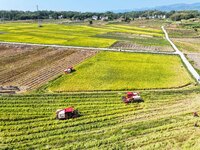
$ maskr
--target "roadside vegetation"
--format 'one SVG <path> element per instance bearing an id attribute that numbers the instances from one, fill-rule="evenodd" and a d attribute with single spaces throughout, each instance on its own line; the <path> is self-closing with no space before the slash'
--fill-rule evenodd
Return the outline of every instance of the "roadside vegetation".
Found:
<path id="1" fill-rule="evenodd" d="M 52 92 L 67 91 L 85 91 L 108 90 L 124 90 L 145 89 L 168 88 L 174 88 L 184 86 L 192 83 L 193 81 L 183 65 L 182 64 L 181 59 L 177 56 L 170 55 L 138 54 L 129 53 L 111 52 L 102 52 L 91 58 L 77 66 L 76 67 L 76 72 L 69 75 L 64 75 L 56 80 L 49 83 L 49 84 L 46 88 L 47 90 Z"/>

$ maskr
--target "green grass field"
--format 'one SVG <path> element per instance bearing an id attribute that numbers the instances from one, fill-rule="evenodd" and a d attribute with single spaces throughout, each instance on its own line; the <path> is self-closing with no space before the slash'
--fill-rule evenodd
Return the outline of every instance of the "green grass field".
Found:
<path id="1" fill-rule="evenodd" d="M 200 123 L 198 118 L 194 118 L 192 113 L 195 111 L 200 112 L 200 94 L 198 89 L 152 92 L 142 92 L 141 94 L 145 102 L 144 103 L 124 105 L 121 100 L 122 93 L 101 93 L 53 94 L 4 96 L 0 97 L 0 149 L 17 149 L 21 150 L 26 149 L 83 149 L 91 150 L 98 149 L 104 150 L 113 149 L 119 150 L 124 149 L 144 150 L 161 149 L 200 149 L 200 144 L 199 127 L 194 127 L 195 122 Z M 60 108 L 65 108 L 69 106 L 73 106 L 79 110 L 83 116 L 79 118 L 62 121 L 55 120 L 55 111 Z"/>
<path id="2" fill-rule="evenodd" d="M 101 25 L 87 26 L 89 25 L 73 25 L 51 24 L 43 24 L 43 28 L 39 28 L 38 29 L 37 24 L 29 23 L 8 23 L 4 24 L 0 24 L 0 41 L 15 42 L 40 43 L 38 44 L 54 44 L 71 46 L 75 46 L 98 47 L 109 47 L 118 40 L 114 39 L 116 38 L 97 37 L 97 35 L 100 35 L 108 33 L 124 33 L 142 35 L 146 35 L 156 37 L 160 37 L 161 41 L 164 35 L 160 29 L 144 28 L 138 27 L 131 25 L 117 25 L 113 24 Z"/>
<path id="3" fill-rule="evenodd" d="M 75 67 L 76 70 L 77 71 L 69 75 L 64 75 L 56 80 L 49 83 L 46 88 L 48 91 L 52 91 L 56 92 L 61 91 L 82 91 L 105 90 L 119 90 L 142 89 L 167 88 L 170 88 L 183 86 L 193 82 L 193 81 L 183 65 L 182 64 L 181 59 L 177 56 L 146 54 L 120 53 L 121 52 L 101 52 L 92 58 L 87 60 L 81 64 Z"/>

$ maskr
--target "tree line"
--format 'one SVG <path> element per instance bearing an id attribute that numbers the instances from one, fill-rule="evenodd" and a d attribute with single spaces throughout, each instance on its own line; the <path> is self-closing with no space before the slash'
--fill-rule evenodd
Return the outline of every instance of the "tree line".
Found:
<path id="1" fill-rule="evenodd" d="M 167 12 L 154 10 L 150 11 L 136 11 L 121 13 L 116 13 L 108 11 L 108 12 L 103 13 L 83 12 L 85 13 L 80 12 L 70 11 L 45 11 L 47 10 L 41 11 L 33 11 L 35 12 L 29 11 L 13 11 L 15 10 L 7 11 L 2 11 L 4 10 L 0 11 L 0 19 L 9 21 L 14 20 L 26 20 L 45 19 L 61 19 L 80 20 L 90 19 L 94 16 L 95 16 L 99 19 L 106 17 L 106 20 L 113 20 L 118 19 L 123 17 L 124 21 L 129 21 L 134 19 L 135 18 L 147 18 L 145 19 L 154 18 L 169 18 L 174 21 L 179 21 L 183 19 L 188 19 L 200 17 L 200 12 L 198 11 L 175 11 Z"/>

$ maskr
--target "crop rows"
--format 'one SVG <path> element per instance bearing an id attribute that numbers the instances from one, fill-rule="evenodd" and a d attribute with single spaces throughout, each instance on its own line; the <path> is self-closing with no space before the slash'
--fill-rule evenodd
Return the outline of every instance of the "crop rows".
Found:
<path id="1" fill-rule="evenodd" d="M 72 54 L 73 53 L 75 52 L 71 51 L 66 51 L 64 52 L 65 51 L 61 52 L 55 53 L 52 55 L 50 55 L 46 57 L 43 57 L 43 58 L 32 62 L 32 58 L 31 60 L 29 60 L 31 63 L 28 64 L 23 66 L 23 63 L 18 69 L 17 67 L 9 72 L 8 72 L 4 74 L 2 74 L 2 78 L 0 78 L 0 82 L 3 84 L 15 81 L 16 80 L 19 78 L 21 78 L 22 75 L 25 75 L 30 72 L 30 73 L 36 70 L 37 70 L 43 66 L 41 66 L 42 62 L 44 64 L 51 64 L 51 63 L 64 57 Z M 44 59 L 47 59 L 45 62 Z M 34 54 L 33 57 L 34 59 Z M 45 54 L 45 51 L 44 52 Z"/>
<path id="2" fill-rule="evenodd" d="M 173 49 L 171 47 L 167 46 L 146 46 L 135 44 L 131 42 L 116 42 L 116 43 L 112 45 L 112 47 L 117 48 L 126 49 L 137 50 L 152 51 L 173 51 Z"/>
<path id="3" fill-rule="evenodd" d="M 71 25 L 49 24 L 42 24 L 46 27 L 44 28 L 37 28 L 37 25 L 32 23 L 27 24 L 17 23 L 11 23 L 4 25 L 5 24 L 0 25 L 0 30 L 1 30 L 8 33 L 6 34 L 1 34 L 0 37 L 0 41 L 15 42 L 35 43 L 40 44 L 54 44 L 61 45 L 76 46 L 93 47 L 97 47 L 102 48 L 109 47 L 114 43 L 117 41 L 114 39 L 102 38 L 100 39 L 96 37 L 96 35 L 108 33 L 112 32 L 123 33 L 128 33 L 140 35 L 146 35 L 159 37 L 163 37 L 163 34 L 161 30 L 154 29 L 148 28 L 144 28 L 131 26 L 121 25 L 104 25 L 98 26 L 76 25 Z"/>
<path id="4" fill-rule="evenodd" d="M 38 87 L 40 85 L 42 85 L 47 79 L 51 79 L 57 75 L 63 72 L 64 69 L 66 69 L 66 66 L 73 66 L 80 63 L 81 62 L 85 59 L 89 57 L 90 57 L 96 53 L 91 53 L 84 51 L 79 51 L 69 56 L 71 57 L 67 56 L 67 57 L 60 60 L 51 65 L 46 68 L 41 69 L 38 74 L 32 75 L 28 78 L 26 79 L 22 79 L 19 83 L 20 85 L 27 86 L 29 90 Z M 32 77 L 32 81 L 31 79 Z"/>
<path id="5" fill-rule="evenodd" d="M 73 66 L 80 63 L 87 58 L 93 56 L 96 52 L 80 50 L 71 49 L 53 48 L 43 47 L 21 46 L 10 46 L 3 45 L 1 48 L 0 54 L 4 53 L 4 50 L 7 49 L 9 54 L 12 50 L 13 56 L 8 58 L 6 55 L 0 59 L 0 64 L 4 67 L 0 71 L 0 85 L 13 85 L 17 86 L 24 87 L 28 90 L 34 89 L 38 87 L 62 73 L 64 69 L 69 66 Z"/>
<path id="6" fill-rule="evenodd" d="M 199 103 L 199 91 L 193 90 L 184 92 L 184 96 L 182 92 L 143 92 L 142 95 L 145 101 L 144 103 L 134 104 L 127 105 L 121 102 L 121 97 L 123 93 L 92 93 L 56 94 L 46 94 L 10 96 L 4 96 L 0 97 L 0 139 L 1 137 L 0 145 L 2 148 L 21 149 L 33 148 L 34 149 L 43 149 L 47 148 L 54 149 L 125 149 L 135 149 L 140 147 L 146 149 L 155 148 L 158 142 L 161 148 L 167 148 L 167 143 L 171 143 L 173 147 L 178 143 L 185 144 L 190 147 L 190 137 L 186 135 L 196 135 L 193 125 L 196 120 L 192 117 L 191 113 L 195 110 L 198 111 L 200 108 L 197 104 Z M 62 121 L 55 120 L 55 111 L 60 108 L 64 108 L 69 106 L 73 106 L 81 112 L 82 116 L 78 118 Z M 181 140 L 180 138 L 189 140 L 187 141 Z M 198 139 L 193 141 L 198 143 Z"/>

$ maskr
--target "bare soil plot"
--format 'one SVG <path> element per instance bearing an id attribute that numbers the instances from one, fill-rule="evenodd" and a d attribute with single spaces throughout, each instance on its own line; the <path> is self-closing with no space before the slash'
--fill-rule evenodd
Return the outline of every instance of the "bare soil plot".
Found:
<path id="1" fill-rule="evenodd" d="M 169 46 L 147 46 L 136 44 L 130 42 L 126 42 L 120 41 L 121 42 L 116 42 L 116 43 L 112 45 L 112 48 L 127 49 L 131 50 L 135 50 L 150 51 L 158 51 L 158 52 L 162 51 L 166 51 L 168 52 L 173 51 L 173 48 Z"/>
<path id="2" fill-rule="evenodd" d="M 189 53 L 188 55 L 187 53 L 187 57 L 193 62 L 195 69 L 196 67 L 199 71 L 200 69 L 200 53 Z"/>
<path id="3" fill-rule="evenodd" d="M 0 86 L 16 86 L 23 87 L 29 90 L 34 89 L 42 85 L 48 81 L 54 78 L 58 75 L 62 73 L 65 68 L 69 66 L 73 66 L 81 62 L 87 58 L 92 56 L 96 54 L 96 52 L 90 51 L 81 50 L 73 49 L 45 47 L 31 46 L 14 46 L 2 44 L 0 47 Z"/>
<path id="4" fill-rule="evenodd" d="M 155 37 L 150 35 L 136 34 L 125 33 L 109 32 L 111 33 L 102 34 L 95 36 L 101 38 L 115 39 L 117 41 L 110 47 L 113 48 L 127 49 L 134 50 L 153 51 L 174 51 L 170 44 L 169 43 L 165 38 L 161 37 Z"/>

